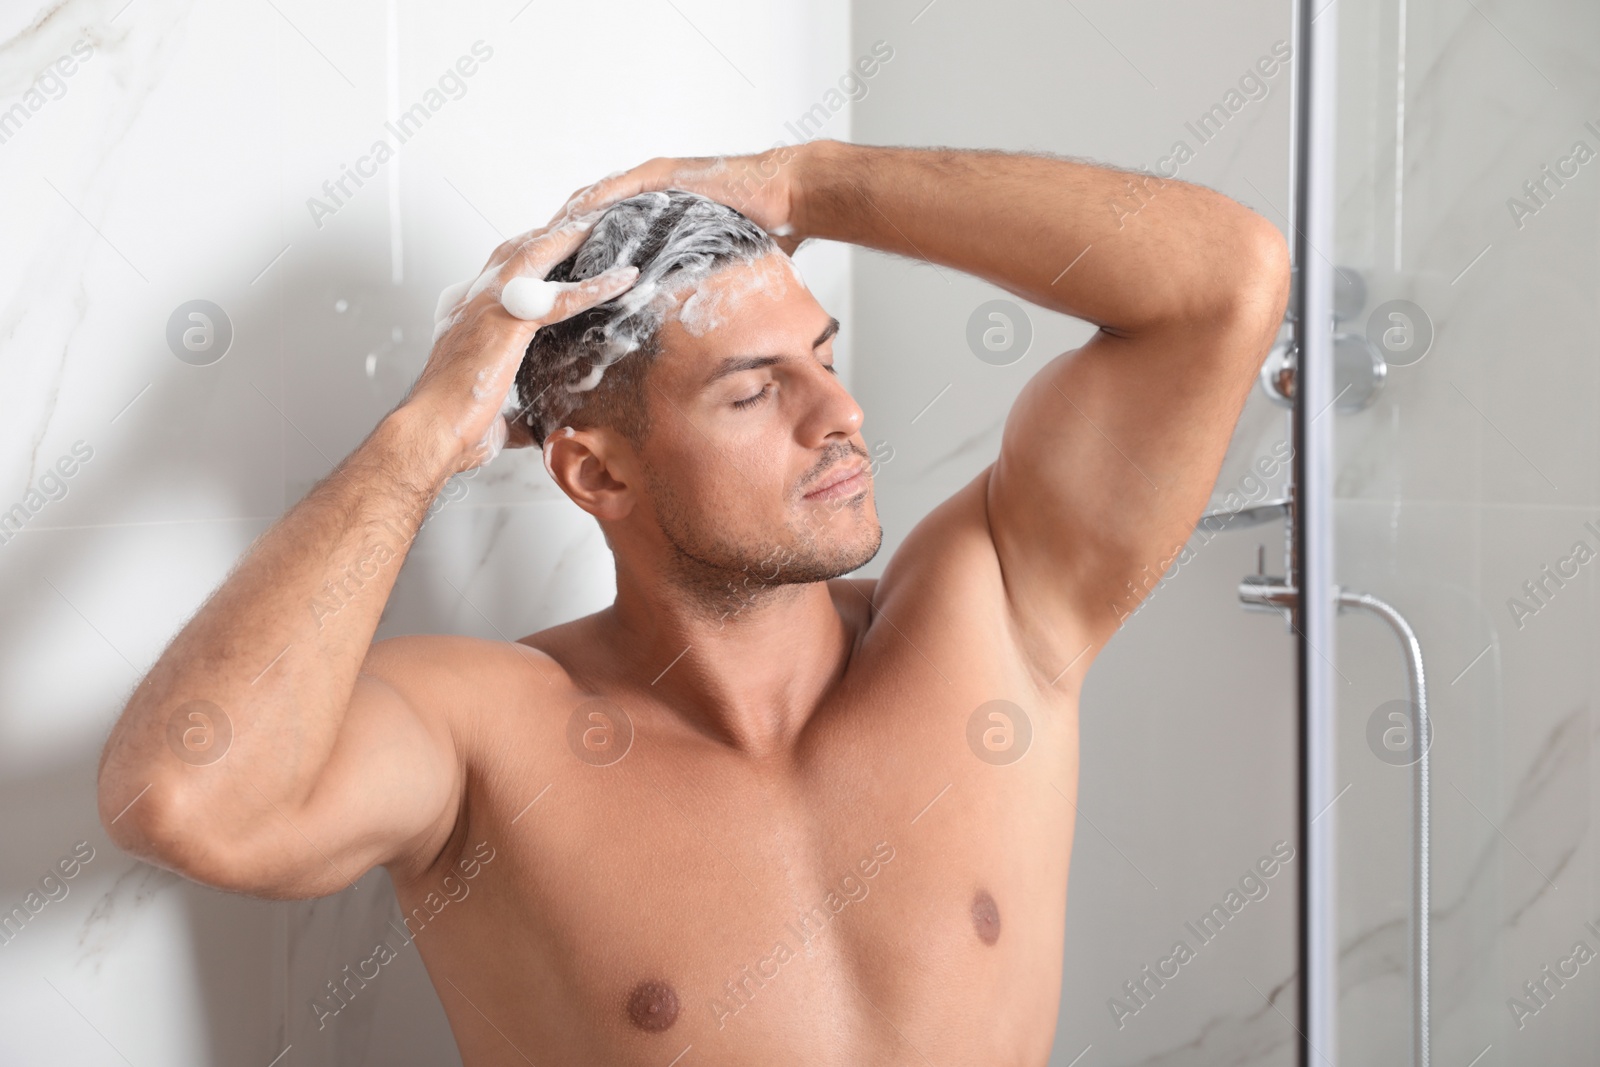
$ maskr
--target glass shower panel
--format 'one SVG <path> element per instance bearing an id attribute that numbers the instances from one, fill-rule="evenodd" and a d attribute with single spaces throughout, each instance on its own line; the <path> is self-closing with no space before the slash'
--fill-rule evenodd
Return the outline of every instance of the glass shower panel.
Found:
<path id="1" fill-rule="evenodd" d="M 1584 0 L 1345 0 L 1317 15 L 1339 20 L 1336 243 L 1324 252 L 1353 294 L 1339 317 L 1335 473 L 1336 571 L 1340 589 L 1383 597 L 1411 623 L 1424 656 L 1428 700 L 1431 833 L 1424 869 L 1430 884 L 1429 1023 L 1432 1062 L 1459 1065 L 1592 1062 L 1600 1032 L 1600 897 L 1596 893 L 1592 699 L 1597 628 L 1594 586 L 1600 538 L 1596 298 L 1600 293 L 1600 7 Z M 1413 785 L 1421 732 L 1395 632 L 1369 613 L 1345 612 L 1338 622 L 1339 1063 L 1414 1063 L 1416 846 Z"/>

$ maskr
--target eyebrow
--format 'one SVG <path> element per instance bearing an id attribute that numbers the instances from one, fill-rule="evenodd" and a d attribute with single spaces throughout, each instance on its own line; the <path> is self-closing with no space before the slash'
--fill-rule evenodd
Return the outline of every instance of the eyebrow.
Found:
<path id="1" fill-rule="evenodd" d="M 783 361 L 783 357 L 776 355 L 726 357 L 705 379 L 702 388 L 707 387 L 724 377 L 747 370 L 763 368 Z M 836 334 L 841 327 L 838 318 L 830 317 L 828 324 L 813 342 L 811 348 L 816 349 Z"/>

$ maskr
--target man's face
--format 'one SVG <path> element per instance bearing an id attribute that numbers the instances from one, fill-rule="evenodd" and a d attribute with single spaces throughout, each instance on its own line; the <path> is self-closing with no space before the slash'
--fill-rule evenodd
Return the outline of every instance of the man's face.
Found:
<path id="1" fill-rule="evenodd" d="M 869 454 L 860 435 L 863 413 L 833 372 L 833 338 L 839 324 L 815 301 L 784 254 L 777 251 L 760 261 L 725 268 L 682 296 L 662 324 L 661 349 L 645 380 L 651 431 L 640 458 L 645 474 L 644 500 L 685 571 L 721 586 L 731 581 L 741 588 L 820 581 L 854 570 L 875 556 L 883 537 L 874 506 Z M 857 470 L 858 476 L 827 491 L 824 485 Z"/>

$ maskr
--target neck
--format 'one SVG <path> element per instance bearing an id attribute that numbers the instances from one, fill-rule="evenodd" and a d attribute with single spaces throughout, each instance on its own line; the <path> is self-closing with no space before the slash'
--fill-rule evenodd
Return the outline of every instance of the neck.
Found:
<path id="1" fill-rule="evenodd" d="M 662 568 L 641 576 L 618 561 L 616 601 L 598 619 L 607 632 L 607 646 L 623 651 L 639 684 L 693 729 L 754 755 L 772 754 L 792 745 L 825 694 L 843 674 L 856 636 L 841 615 L 826 581 L 751 589 L 719 607 L 700 592 L 688 590 L 664 577 Z"/>

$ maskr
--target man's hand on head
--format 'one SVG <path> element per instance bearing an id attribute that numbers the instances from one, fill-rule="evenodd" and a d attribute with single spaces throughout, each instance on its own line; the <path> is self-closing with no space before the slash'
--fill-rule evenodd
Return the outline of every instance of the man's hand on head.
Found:
<path id="1" fill-rule="evenodd" d="M 677 188 L 705 196 L 736 209 L 769 232 L 785 253 L 791 255 L 808 235 L 800 231 L 804 162 L 812 152 L 810 144 L 795 146 L 782 146 L 750 155 L 703 157 L 657 157 L 628 170 L 616 172 L 574 192 L 551 220 L 551 226 L 601 210 L 641 192 Z"/>
<path id="2" fill-rule="evenodd" d="M 599 210 L 565 218 L 512 239 L 497 247 L 477 279 L 451 286 L 440 295 L 434 345 L 425 366 L 402 406 L 423 411 L 457 456 L 458 471 L 485 465 L 504 447 L 523 447 L 535 443 L 521 419 L 509 422 L 501 411 L 529 344 L 539 328 L 571 317 L 624 292 L 638 275 L 636 267 L 617 267 L 580 282 L 543 282 L 548 272 L 582 244 L 600 214 Z"/>

